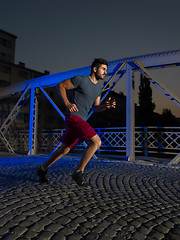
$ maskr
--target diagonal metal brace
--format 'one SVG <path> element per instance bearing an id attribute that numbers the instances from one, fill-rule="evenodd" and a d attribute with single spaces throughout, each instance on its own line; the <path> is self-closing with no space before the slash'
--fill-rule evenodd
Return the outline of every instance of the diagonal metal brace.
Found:
<path id="1" fill-rule="evenodd" d="M 168 164 L 168 165 L 172 165 L 177 164 L 180 162 L 180 152 L 178 155 L 171 160 Z"/>
<path id="2" fill-rule="evenodd" d="M 26 102 L 29 96 L 29 94 L 25 99 L 25 95 L 29 89 L 30 85 L 29 83 L 25 89 L 22 95 L 14 107 L 11 112 L 6 119 L 0 129 L 0 139 L 2 140 L 6 147 L 9 152 L 13 154 L 15 153 L 13 149 L 6 138 L 4 134 L 8 129 L 16 117 L 19 112 Z M 23 101 L 22 104 L 21 101 L 22 101 Z M 21 104 L 20 106 L 20 102 Z"/>
<path id="3" fill-rule="evenodd" d="M 4 132 L 0 132 L 0 137 L 2 141 L 10 153 L 13 154 L 15 153 L 12 147 L 11 146 L 3 133 Z"/>
<path id="4" fill-rule="evenodd" d="M 172 101 L 179 107 L 180 107 L 180 99 L 173 93 L 164 85 L 158 80 L 148 71 L 145 69 L 145 65 L 139 60 L 135 60 L 134 63 L 137 67 L 138 68 L 140 68 L 144 73 L 152 79 L 152 83 L 162 92 Z"/>
<path id="5" fill-rule="evenodd" d="M 123 63 L 117 65 L 113 74 L 104 86 L 103 85 L 102 92 L 107 90 L 106 86 L 113 80 L 114 76 L 116 76 L 118 73 L 120 71 L 126 66 L 127 62 Z"/>
<path id="6" fill-rule="evenodd" d="M 8 129 L 8 128 L 11 124 L 19 112 L 20 110 L 23 106 L 27 100 L 27 99 L 29 96 L 25 99 L 21 105 L 20 104 L 20 103 L 23 99 L 28 90 L 29 90 L 30 84 L 25 88 L 25 89 L 23 93 L 18 101 L 14 107 L 11 112 L 6 119 L 0 129 L 0 132 L 2 132 Z"/>
<path id="7" fill-rule="evenodd" d="M 40 89 L 43 93 L 45 96 L 56 110 L 63 119 L 65 120 L 65 116 L 64 115 L 57 106 L 47 93 L 41 86 Z"/>

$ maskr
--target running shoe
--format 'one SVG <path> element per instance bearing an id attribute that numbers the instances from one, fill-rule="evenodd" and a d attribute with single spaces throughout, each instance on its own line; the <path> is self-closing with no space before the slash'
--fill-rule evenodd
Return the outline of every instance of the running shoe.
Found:
<path id="1" fill-rule="evenodd" d="M 89 186 L 89 184 L 85 178 L 85 176 L 84 172 L 80 171 L 76 171 L 78 170 L 74 171 L 72 175 L 72 179 L 80 186 L 85 187 Z"/>
<path id="2" fill-rule="evenodd" d="M 43 183 L 48 183 L 48 181 L 46 177 L 47 171 L 48 170 L 44 171 L 40 168 L 42 167 L 40 166 L 39 165 L 36 169 L 36 172 L 38 176 L 40 181 Z"/>

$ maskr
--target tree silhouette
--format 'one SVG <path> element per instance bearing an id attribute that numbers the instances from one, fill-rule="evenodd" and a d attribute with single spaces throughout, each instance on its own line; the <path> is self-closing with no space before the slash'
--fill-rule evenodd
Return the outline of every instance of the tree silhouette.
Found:
<path id="1" fill-rule="evenodd" d="M 163 111 L 161 117 L 161 125 L 164 126 L 175 126 L 176 124 L 176 119 L 174 115 L 172 113 L 170 109 L 163 109 Z"/>
<path id="2" fill-rule="evenodd" d="M 153 113 L 155 108 L 155 104 L 152 101 L 152 90 L 150 84 L 150 80 L 141 74 L 140 78 L 139 95 L 139 103 L 138 120 L 139 124 L 145 126 L 152 125 L 153 123 Z"/>

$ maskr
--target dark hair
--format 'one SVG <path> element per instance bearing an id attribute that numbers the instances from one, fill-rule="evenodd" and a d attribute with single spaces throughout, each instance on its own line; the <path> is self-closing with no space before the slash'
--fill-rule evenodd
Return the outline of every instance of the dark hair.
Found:
<path id="1" fill-rule="evenodd" d="M 102 64 L 106 65 L 108 68 L 108 64 L 107 60 L 106 60 L 102 58 L 97 58 L 92 62 L 91 67 L 91 72 L 95 66 L 96 67 L 99 68 Z"/>

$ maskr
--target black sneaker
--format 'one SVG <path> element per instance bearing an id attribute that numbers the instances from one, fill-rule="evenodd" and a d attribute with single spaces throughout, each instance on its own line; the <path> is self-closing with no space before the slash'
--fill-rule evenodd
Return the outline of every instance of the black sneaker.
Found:
<path id="1" fill-rule="evenodd" d="M 44 171 L 40 168 L 42 167 L 40 166 L 39 165 L 36 169 L 36 172 L 38 176 L 40 181 L 43 183 L 48 183 L 48 181 L 46 177 L 47 171 L 48 170 Z"/>
<path id="2" fill-rule="evenodd" d="M 74 173 L 72 175 L 72 179 L 80 186 L 85 187 L 89 186 L 88 182 L 85 180 L 85 176 L 84 172 L 80 171 L 74 171 Z"/>

